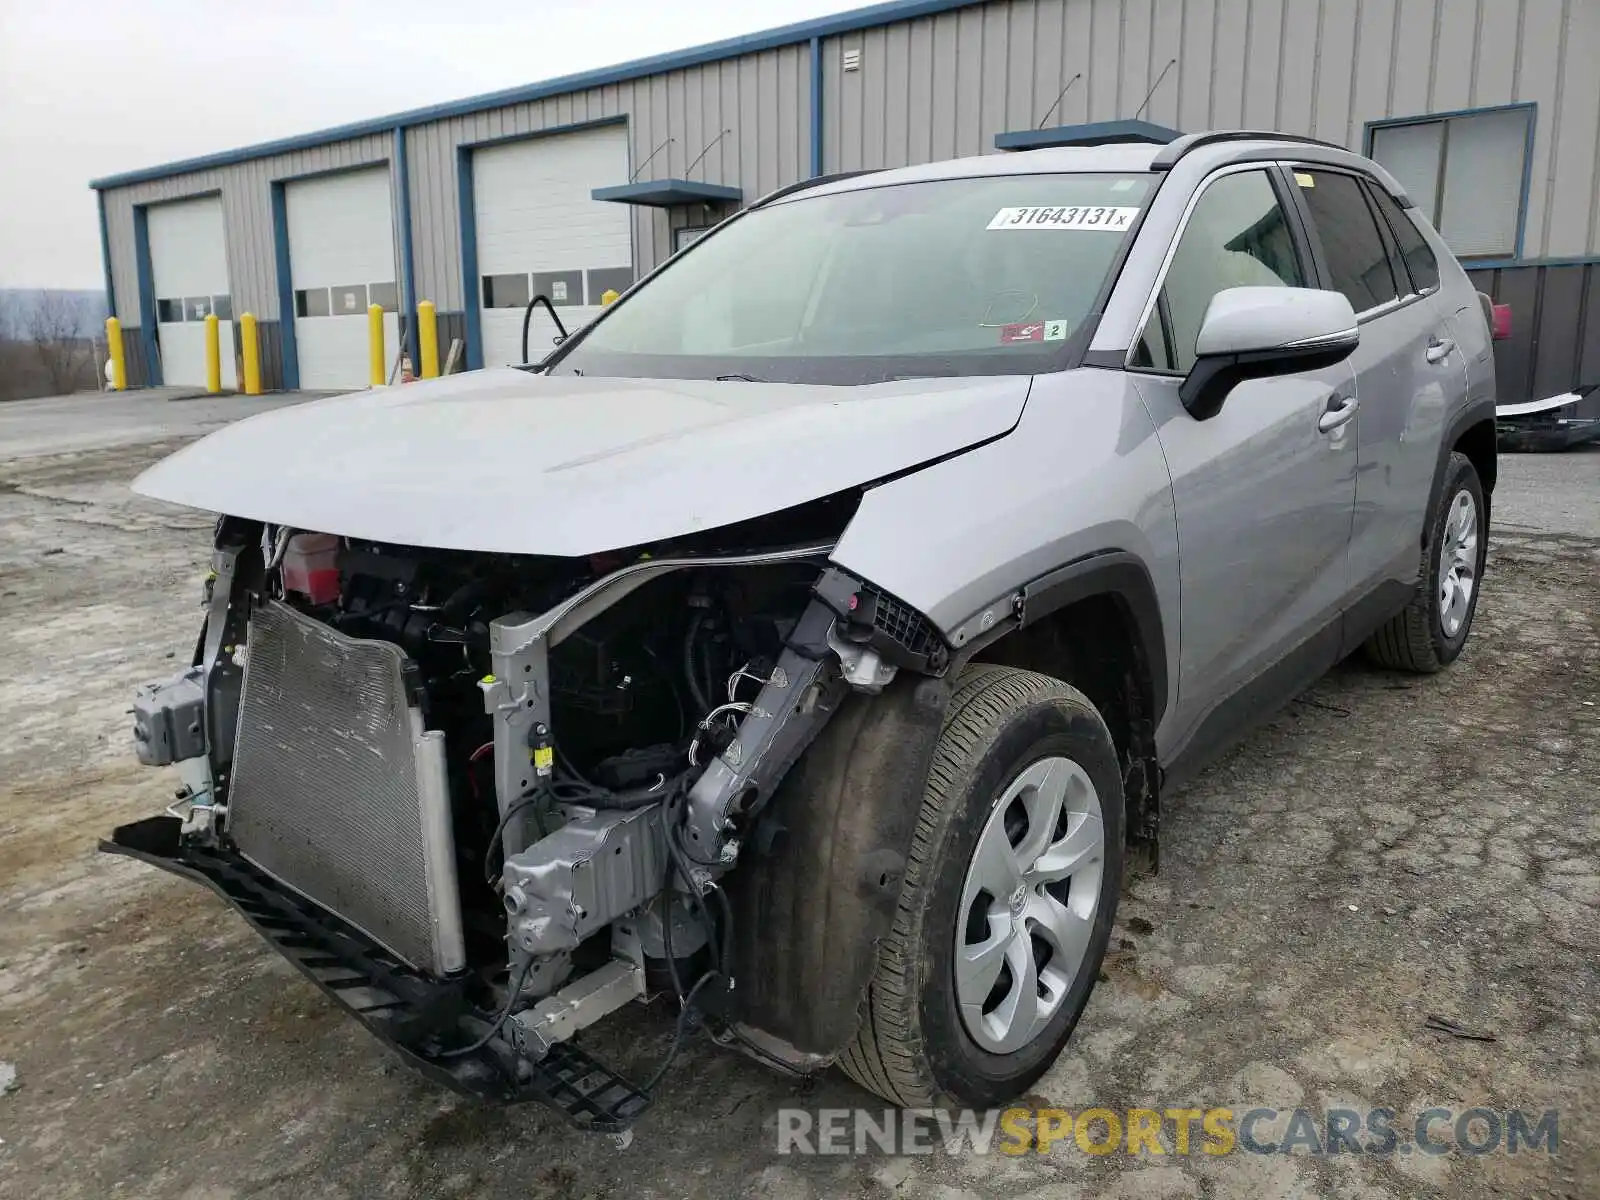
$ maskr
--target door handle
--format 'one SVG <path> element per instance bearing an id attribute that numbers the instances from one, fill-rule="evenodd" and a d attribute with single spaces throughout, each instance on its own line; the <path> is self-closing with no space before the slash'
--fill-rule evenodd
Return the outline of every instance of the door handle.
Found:
<path id="1" fill-rule="evenodd" d="M 1455 342 L 1449 338 L 1442 339 L 1435 337 L 1430 340 L 1425 353 L 1426 361 L 1431 364 L 1437 364 L 1446 358 L 1455 348 Z"/>
<path id="2" fill-rule="evenodd" d="M 1328 433 L 1344 425 L 1354 417 L 1358 406 L 1357 398 L 1353 395 L 1334 394 L 1328 401 L 1326 410 L 1318 419 L 1318 431 L 1324 433 Z"/>

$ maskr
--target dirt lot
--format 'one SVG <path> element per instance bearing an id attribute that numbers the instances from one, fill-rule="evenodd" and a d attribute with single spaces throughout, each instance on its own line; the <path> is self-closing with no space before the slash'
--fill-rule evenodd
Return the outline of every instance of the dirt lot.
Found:
<path id="1" fill-rule="evenodd" d="M 18 1087 L 0 1096 L 0 1195 L 23 1197 L 709 1196 L 1026 1197 L 1342 1196 L 1597 1197 L 1600 1182 L 1600 452 L 1505 459 L 1486 591 L 1470 649 L 1452 672 L 1423 680 L 1345 665 L 1167 805 L 1162 874 L 1137 880 L 1121 906 L 1118 947 L 1070 1049 L 1037 1088 L 1034 1102 L 1065 1107 L 1394 1108 L 1406 1117 L 1430 1106 L 1560 1109 L 1558 1154 L 1085 1156 L 1067 1141 L 1048 1156 L 780 1157 L 775 1151 L 778 1107 L 882 1107 L 834 1073 L 807 1090 L 700 1042 L 684 1058 L 667 1093 L 627 1143 L 570 1134 L 544 1111 L 482 1109 L 413 1079 L 207 893 L 135 864 L 94 853 L 99 833 L 163 805 L 173 781 L 133 765 L 125 713 L 134 684 L 170 671 L 191 645 L 210 520 L 133 498 L 125 482 L 177 442 L 240 411 L 243 403 L 137 398 L 9 407 L 0 420 L 0 1086 L 14 1064 Z M 670 1020 L 661 1009 L 632 1011 L 594 1041 L 613 1060 L 643 1068 L 665 1050 Z M 1463 1040 L 1423 1028 L 1432 1013 L 1497 1040 Z"/>

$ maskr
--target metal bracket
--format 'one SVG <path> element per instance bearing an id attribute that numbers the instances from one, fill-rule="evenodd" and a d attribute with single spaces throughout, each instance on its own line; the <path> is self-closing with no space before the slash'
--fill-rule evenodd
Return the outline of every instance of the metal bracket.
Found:
<path id="1" fill-rule="evenodd" d="M 568 984 L 530 1009 L 514 1015 L 507 1025 L 508 1034 L 519 1050 L 535 1059 L 543 1058 L 556 1043 L 564 1041 L 635 999 L 646 995 L 645 972 L 640 965 L 616 959 Z"/>
<path id="2" fill-rule="evenodd" d="M 894 678 L 898 668 L 885 662 L 876 651 L 867 646 L 848 643 L 839 636 L 837 621 L 829 629 L 826 636 L 827 643 L 840 658 L 845 679 L 855 690 L 868 694 L 879 694 Z"/>
<path id="3" fill-rule="evenodd" d="M 530 734 L 536 724 L 550 725 L 550 704 L 548 674 L 548 649 L 543 618 L 514 612 L 489 623 L 492 674 L 479 681 L 486 712 L 493 720 L 496 797 L 501 816 L 535 787 L 538 778 L 530 750 Z M 532 842 L 531 830 L 536 829 L 531 811 L 525 811 L 508 822 L 504 835 L 504 852 L 508 858 Z"/>
<path id="4" fill-rule="evenodd" d="M 836 610 L 819 598 L 808 605 L 779 660 L 778 667 L 739 727 L 738 736 L 707 768 L 689 792 L 685 828 L 689 852 L 699 867 L 729 868 L 737 860 L 738 844 L 730 817 L 737 804 L 742 816 L 748 818 L 772 793 L 783 776 L 814 739 L 847 691 L 847 685 L 832 669 L 832 656 L 814 651 L 827 645 Z"/>

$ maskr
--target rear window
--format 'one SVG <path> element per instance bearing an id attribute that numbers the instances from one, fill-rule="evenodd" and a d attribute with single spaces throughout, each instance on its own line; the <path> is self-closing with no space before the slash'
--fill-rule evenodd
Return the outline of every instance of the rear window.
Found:
<path id="1" fill-rule="evenodd" d="M 1411 213 L 1401 207 L 1389 193 L 1380 187 L 1372 187 L 1368 190 L 1393 232 L 1402 258 L 1409 273 L 1413 289 L 1424 294 L 1438 287 L 1440 280 L 1437 259 L 1415 222 Z"/>
<path id="2" fill-rule="evenodd" d="M 1294 174 L 1308 208 L 1332 278 L 1333 287 L 1344 294 L 1358 314 L 1398 298 L 1399 291 L 1375 217 L 1355 176 L 1300 166 Z"/>
<path id="3" fill-rule="evenodd" d="M 1086 320 L 1153 187 L 1149 175 L 1051 174 L 928 181 L 786 200 L 752 211 L 715 231 L 604 315 L 554 368 L 600 374 L 706 377 L 737 375 L 779 381 L 848 382 L 921 375 L 1034 373 L 1060 361 Z"/>

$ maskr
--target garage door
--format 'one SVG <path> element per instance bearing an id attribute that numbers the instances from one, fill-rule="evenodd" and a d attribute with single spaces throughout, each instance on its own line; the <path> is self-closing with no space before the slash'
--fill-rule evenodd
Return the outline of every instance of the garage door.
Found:
<path id="1" fill-rule="evenodd" d="M 367 306 L 377 302 L 385 311 L 385 356 L 390 365 L 399 353 L 398 288 L 389 172 L 386 167 L 293 182 L 284 187 L 295 320 L 294 325 L 300 387 L 308 389 L 356 389 L 370 384 Z"/>
<path id="2" fill-rule="evenodd" d="M 208 198 L 151 206 L 146 211 L 146 229 L 156 307 L 155 321 L 164 384 L 202 387 L 206 385 L 205 317 L 213 312 L 218 317 L 222 386 L 231 390 L 236 387 L 231 289 L 228 277 L 221 198 Z"/>
<path id="3" fill-rule="evenodd" d="M 569 330 L 597 314 L 602 293 L 609 288 L 621 291 L 632 281 L 631 211 L 624 205 L 591 200 L 592 189 L 627 181 L 629 169 L 626 130 L 619 126 L 537 138 L 479 150 L 473 156 L 473 178 L 484 364 L 490 366 L 521 363 L 521 330 L 524 310 L 532 295 L 548 294 Z M 549 349 L 555 329 L 542 309 L 535 314 L 529 338 L 529 356 L 537 360 Z"/>

